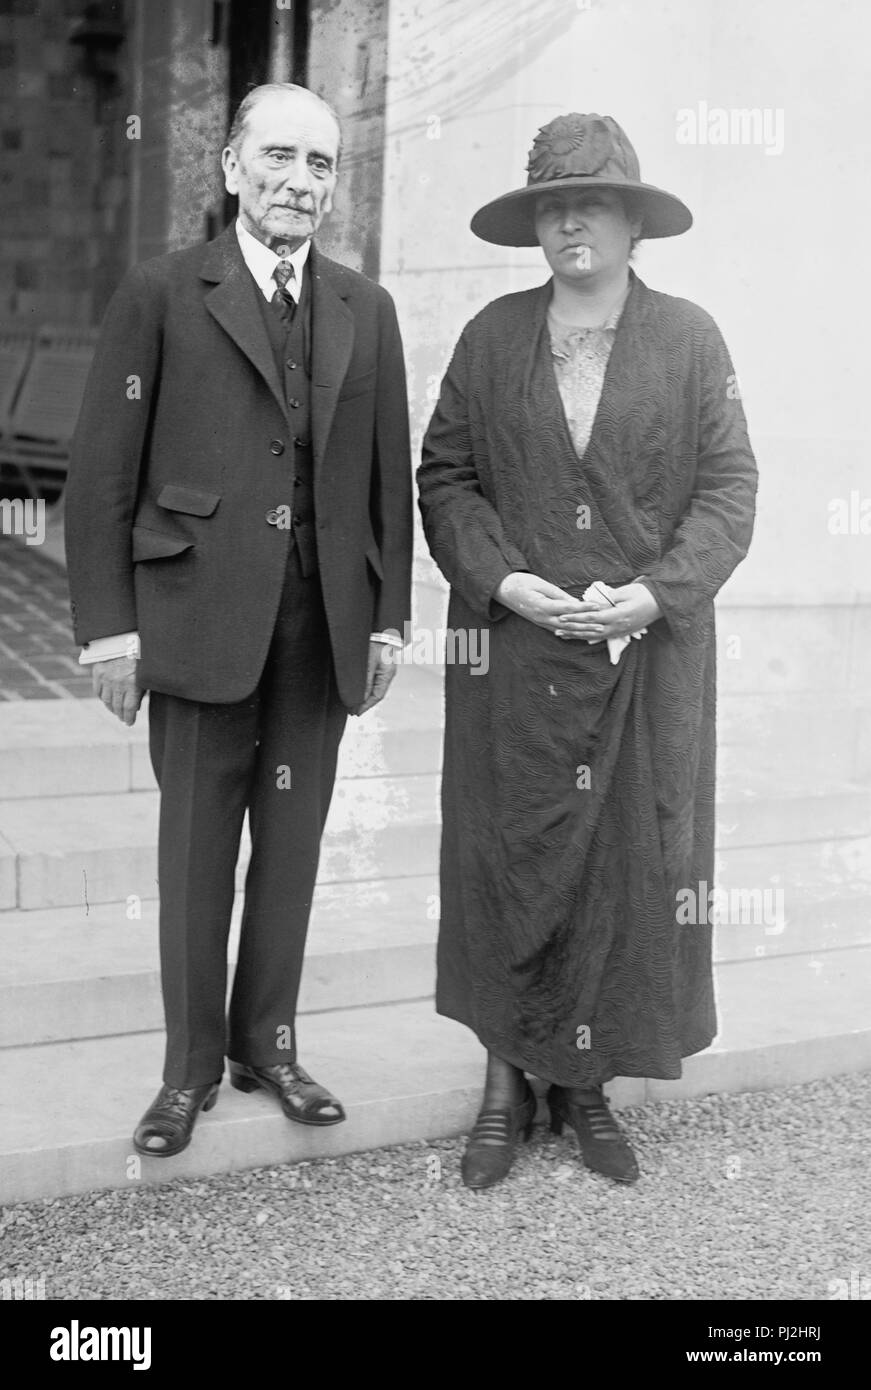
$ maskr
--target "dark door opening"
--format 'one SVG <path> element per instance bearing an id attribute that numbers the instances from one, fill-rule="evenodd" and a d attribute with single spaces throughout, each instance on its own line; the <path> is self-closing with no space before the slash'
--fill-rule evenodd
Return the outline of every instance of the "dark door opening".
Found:
<path id="1" fill-rule="evenodd" d="M 272 80 L 289 81 L 305 86 L 307 79 L 310 26 L 310 0 L 293 0 L 292 6 L 279 10 L 274 0 L 229 0 L 225 22 L 227 26 L 226 39 L 229 52 L 228 95 L 230 118 L 252 87 Z M 290 36 L 289 72 L 280 74 L 271 73 L 271 58 L 279 30 Z M 225 193 L 223 212 L 225 226 L 234 220 L 237 212 L 237 198 Z"/>

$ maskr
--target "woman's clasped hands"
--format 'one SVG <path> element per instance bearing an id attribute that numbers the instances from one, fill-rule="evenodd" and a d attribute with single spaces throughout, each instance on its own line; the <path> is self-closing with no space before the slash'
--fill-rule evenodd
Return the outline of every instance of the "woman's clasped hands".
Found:
<path id="1" fill-rule="evenodd" d="M 561 640 L 582 640 L 595 643 L 618 637 L 627 637 L 643 628 L 661 616 L 661 610 L 649 588 L 640 581 L 604 590 L 598 586 L 591 586 L 600 596 L 585 600 L 575 598 L 559 587 L 540 577 L 526 572 L 512 572 L 500 583 L 493 597 L 513 612 L 551 631 Z"/>

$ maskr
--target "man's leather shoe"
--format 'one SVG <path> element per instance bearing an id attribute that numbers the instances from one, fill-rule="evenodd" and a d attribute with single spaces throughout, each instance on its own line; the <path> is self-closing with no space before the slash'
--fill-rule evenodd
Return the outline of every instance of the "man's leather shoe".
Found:
<path id="1" fill-rule="evenodd" d="M 285 1117 L 304 1124 L 325 1126 L 340 1123 L 346 1118 L 342 1105 L 328 1090 L 314 1081 L 299 1064 L 283 1063 L 265 1067 L 257 1067 L 235 1063 L 230 1063 L 230 1079 L 233 1087 L 244 1092 L 251 1092 L 259 1088 L 269 1091 L 279 1098 Z"/>
<path id="2" fill-rule="evenodd" d="M 216 1103 L 221 1080 L 191 1089 L 177 1089 L 164 1084 L 135 1131 L 133 1141 L 135 1149 L 141 1154 L 148 1156 L 168 1157 L 179 1153 L 188 1146 L 199 1111 L 209 1111 Z"/>

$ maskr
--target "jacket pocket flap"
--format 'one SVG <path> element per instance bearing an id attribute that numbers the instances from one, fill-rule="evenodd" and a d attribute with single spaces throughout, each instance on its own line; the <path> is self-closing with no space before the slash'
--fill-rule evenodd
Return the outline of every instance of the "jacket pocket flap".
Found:
<path id="1" fill-rule="evenodd" d="M 220 495 L 212 494 L 174 484 L 164 484 L 157 498 L 158 505 L 169 510 L 202 517 L 211 516 L 216 509 L 220 500 Z"/>
<path id="2" fill-rule="evenodd" d="M 382 559 L 379 551 L 376 546 L 371 545 L 365 550 L 366 557 L 379 579 L 383 580 L 384 575 Z"/>
<path id="3" fill-rule="evenodd" d="M 132 559 L 134 563 L 139 561 L 169 557 L 180 554 L 192 547 L 192 541 L 178 537 L 174 537 L 139 526 L 133 526 L 132 531 Z"/>

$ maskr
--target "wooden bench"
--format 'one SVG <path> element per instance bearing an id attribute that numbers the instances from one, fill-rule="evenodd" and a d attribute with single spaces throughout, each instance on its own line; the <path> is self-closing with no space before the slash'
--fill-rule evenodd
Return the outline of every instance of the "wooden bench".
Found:
<path id="1" fill-rule="evenodd" d="M 25 362 L 17 387 L 10 401 L 7 423 L 0 438 L 0 473 L 10 467 L 23 482 L 34 499 L 39 493 L 39 481 L 52 476 L 62 482 L 68 469 L 70 443 L 78 417 L 98 334 L 97 329 L 44 326 L 37 331 L 29 360 Z M 10 364 L 15 354 L 10 343 Z"/>
<path id="2" fill-rule="evenodd" d="M 0 438 L 5 438 L 10 429 L 11 415 L 24 376 L 30 361 L 34 345 L 34 331 L 23 324 L 0 321 Z"/>

